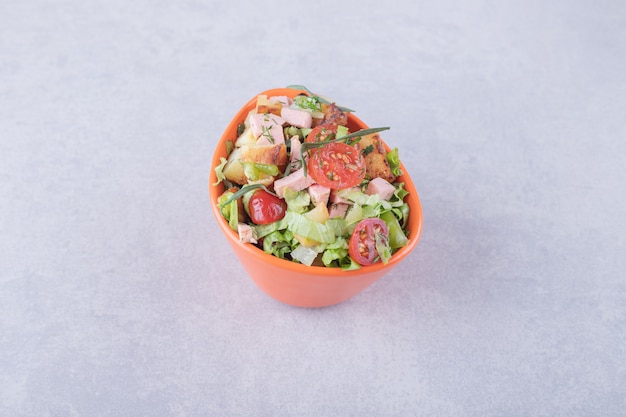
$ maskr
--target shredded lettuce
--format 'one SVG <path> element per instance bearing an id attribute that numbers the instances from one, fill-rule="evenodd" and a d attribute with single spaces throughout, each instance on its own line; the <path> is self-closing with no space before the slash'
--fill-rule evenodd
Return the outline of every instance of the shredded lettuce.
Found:
<path id="1" fill-rule="evenodd" d="M 339 261 L 339 262 L 341 269 L 346 271 L 353 270 L 357 270 L 361 268 L 361 267 L 362 266 L 355 261 L 350 257 L 348 256 Z"/>
<path id="2" fill-rule="evenodd" d="M 375 218 L 380 217 L 381 213 L 383 213 L 386 209 L 384 206 L 386 205 L 381 202 L 382 203 L 371 205 L 364 205 L 363 208 L 363 218 Z"/>
<path id="3" fill-rule="evenodd" d="M 286 255 L 292 253 L 293 249 L 293 240 L 294 242 L 293 234 L 289 230 L 285 230 L 283 234 L 277 230 L 264 237 L 263 242 L 263 250 L 267 253 L 271 254 L 285 260 Z"/>
<path id="4" fill-rule="evenodd" d="M 292 258 L 297 261 L 308 266 L 311 266 L 318 254 L 314 249 L 310 248 L 300 245 L 293 250 L 291 254 Z"/>
<path id="5" fill-rule="evenodd" d="M 313 129 L 311 128 L 301 128 L 300 130 L 303 139 L 307 137 Z"/>
<path id="6" fill-rule="evenodd" d="M 286 188 L 283 193 L 283 196 L 288 206 L 288 210 L 298 213 L 302 214 L 309 211 L 309 206 L 311 203 L 310 194 L 305 190 L 299 191 L 295 191 L 290 188 Z"/>
<path id="7" fill-rule="evenodd" d="M 403 202 L 405 197 L 410 193 L 405 189 L 404 188 L 405 183 L 398 183 L 396 186 L 395 184 L 396 190 L 394 193 L 394 195 L 391 200 L 397 200 L 395 201 Z"/>
<path id="8" fill-rule="evenodd" d="M 335 236 L 343 236 L 349 234 L 347 225 L 345 220 L 341 218 L 333 218 L 326 220 L 325 224 L 327 228 L 328 228 L 333 232 Z"/>
<path id="9" fill-rule="evenodd" d="M 405 229 L 408 223 L 409 205 L 403 201 L 407 194 L 403 183 L 395 184 L 395 191 L 389 200 L 382 200 L 379 195 L 365 193 L 368 183 L 367 178 L 358 187 L 336 191 L 339 197 L 347 200 L 351 206 L 343 218 L 327 218 L 318 212 L 309 214 L 315 208 L 308 190 L 295 191 L 291 189 L 284 189 L 283 197 L 287 204 L 287 211 L 282 219 L 271 224 L 259 225 L 248 223 L 259 241 L 258 245 L 268 254 L 307 265 L 319 265 L 346 270 L 354 270 L 362 267 L 349 256 L 349 244 L 352 232 L 359 222 L 367 218 L 381 218 L 387 225 L 390 236 L 376 235 L 375 245 L 381 261 L 387 263 L 395 251 L 407 244 L 409 240 Z M 218 200 L 222 214 L 234 231 L 238 229 L 239 218 L 246 215 L 238 212 L 242 202 L 247 214 L 249 197 L 258 188 L 264 188 L 266 178 L 271 184 L 271 177 L 279 178 L 288 174 L 291 166 L 282 172 L 277 165 L 241 162 L 248 183 L 237 190 L 232 189 L 224 193 Z M 303 95 L 293 98 L 293 107 L 308 111 L 316 118 L 324 117 L 323 110 L 329 102 L 322 97 L 309 92 L 311 96 Z M 402 175 L 398 150 L 394 148 L 385 155 L 394 176 Z M 356 141 L 360 140 L 359 132 L 350 133 L 346 126 L 338 126 L 334 140 Z M 232 183 L 224 176 L 224 169 L 228 163 L 228 158 L 220 158 L 220 164 L 215 168 L 216 178 L 215 186 L 223 182 L 228 188 Z M 294 126 L 284 126 L 284 132 L 287 139 L 297 136 L 305 139 L 312 129 L 298 128 Z M 236 145 L 235 141 L 228 141 L 226 155 L 230 155 Z M 237 135 L 242 136 L 244 128 L 249 128 L 249 119 L 243 123 Z M 384 130 L 389 128 L 360 130 L 361 134 Z M 304 86 L 289 86 L 307 91 Z M 286 151 L 291 152 L 289 139 Z M 349 108 L 341 108 L 345 111 L 352 112 Z"/>
<path id="10" fill-rule="evenodd" d="M 391 150 L 391 151 L 387 153 L 386 158 L 390 166 L 392 174 L 395 176 L 401 176 L 403 173 L 400 167 L 400 163 L 398 147 Z"/>
<path id="11" fill-rule="evenodd" d="M 228 161 L 226 158 L 222 157 L 220 159 L 220 163 L 216 168 L 215 166 L 215 170 L 217 181 L 212 185 L 217 185 L 221 182 L 225 180 L 226 180 L 226 178 L 223 172 L 223 170 Z"/>
<path id="12" fill-rule="evenodd" d="M 390 201 L 391 205 L 391 210 L 398 220 L 402 228 L 406 227 L 408 220 L 410 210 L 408 203 L 405 203 L 404 200 L 405 196 L 408 195 L 408 191 L 404 189 L 404 183 L 400 183 L 396 185 L 396 190 L 393 196 Z"/>
<path id="13" fill-rule="evenodd" d="M 406 245 L 409 241 L 403 229 L 408 217 L 408 205 L 403 200 L 408 193 L 404 188 L 404 183 L 395 184 L 396 189 L 389 201 L 381 200 L 378 195 L 368 195 L 358 187 L 351 189 L 338 191 L 338 195 L 349 200 L 352 204 L 344 218 L 327 219 L 324 224 L 310 219 L 305 214 L 313 209 L 310 195 L 307 190 L 295 191 L 288 188 L 283 191 L 288 207 L 287 213 L 282 220 L 266 225 L 252 225 L 257 236 L 263 238 L 263 251 L 284 259 L 291 259 L 310 266 L 318 257 L 325 267 L 338 267 L 346 270 L 357 269 L 362 267 L 348 255 L 348 242 L 351 234 L 357 223 L 366 218 L 375 217 L 381 218 L 388 225 L 389 237 L 377 236 L 375 244 L 382 262 L 388 262 L 394 251 Z M 318 243 L 313 246 L 300 245 L 294 234 Z M 364 183 L 362 189 L 368 184 Z"/>
<path id="14" fill-rule="evenodd" d="M 407 221 L 408 223 L 408 218 L 410 209 L 408 205 L 406 203 L 401 206 L 397 207 L 394 207 L 389 210 L 398 220 L 399 221 L 402 228 L 406 227 Z"/>
<path id="15" fill-rule="evenodd" d="M 260 239 L 276 231 L 280 231 L 285 230 L 288 226 L 287 222 L 284 218 L 276 222 L 264 225 L 259 225 L 249 224 L 255 231 L 256 236 Z"/>
<path id="16" fill-rule="evenodd" d="M 359 221 L 363 219 L 363 212 L 362 207 L 359 203 L 354 203 L 351 208 L 347 212 L 345 217 L 345 221 L 348 226 L 352 226 L 356 225 Z"/>
<path id="17" fill-rule="evenodd" d="M 231 191 L 225 191 L 218 199 L 218 203 L 221 207 L 220 209 L 221 213 L 228 222 L 230 227 L 237 232 L 238 228 L 238 224 L 239 212 L 237 204 L 237 200 L 232 200 L 227 205 L 222 205 L 231 198 L 235 194 Z"/>
<path id="18" fill-rule="evenodd" d="M 349 131 L 347 127 L 345 126 L 339 125 L 338 124 L 337 129 L 335 136 L 338 139 L 347 135 L 348 135 Z"/>
<path id="19" fill-rule="evenodd" d="M 396 249 L 400 248 L 404 246 L 408 243 L 408 239 L 403 231 L 399 221 L 392 211 L 389 211 L 382 214 L 381 218 L 386 224 L 388 228 L 389 232 L 389 245 L 392 249 Z"/>
<path id="20" fill-rule="evenodd" d="M 348 257 L 348 243 L 345 238 L 339 237 L 333 243 L 326 245 L 325 249 L 322 255 L 322 261 L 325 266 L 330 267 L 337 267 L 341 266 L 341 262 L 344 258 Z"/>
<path id="21" fill-rule="evenodd" d="M 263 164 L 251 162 L 244 162 L 243 164 L 244 172 L 245 176 L 251 181 L 256 181 L 260 179 L 272 176 L 276 176 L 279 172 L 279 168 L 275 165 L 269 164 Z"/>
<path id="22" fill-rule="evenodd" d="M 388 263 L 392 253 L 389 243 L 388 237 L 383 235 L 379 233 L 375 233 L 375 244 L 376 250 L 381 260 L 384 264 Z"/>
<path id="23" fill-rule="evenodd" d="M 311 240 L 322 243 L 333 243 L 336 237 L 332 230 L 324 224 L 309 219 L 305 216 L 293 211 L 287 211 L 287 212 L 284 218 L 287 222 L 289 230 L 293 233 Z"/>
<path id="24" fill-rule="evenodd" d="M 351 190 L 344 194 L 338 192 L 338 194 L 343 196 L 348 199 L 363 206 L 370 205 L 368 206 L 373 206 L 381 203 L 380 195 L 376 194 L 369 195 L 357 189 L 355 190 Z"/>

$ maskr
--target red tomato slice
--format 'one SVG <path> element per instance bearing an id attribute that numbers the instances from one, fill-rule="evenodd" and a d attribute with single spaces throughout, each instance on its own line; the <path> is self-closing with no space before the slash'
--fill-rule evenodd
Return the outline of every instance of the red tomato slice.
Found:
<path id="1" fill-rule="evenodd" d="M 340 189 L 349 188 L 358 185 L 365 178 L 366 171 L 363 159 L 360 152 L 354 147 L 340 142 L 333 142 L 313 151 L 307 166 L 309 172 L 312 177 L 318 184 L 334 189 Z"/>
<path id="2" fill-rule="evenodd" d="M 253 223 L 258 224 L 267 224 L 275 222 L 282 219 L 285 215 L 287 208 L 287 203 L 282 199 L 269 193 L 263 189 L 259 189 L 251 196 L 248 205 L 248 209 L 249 215 Z"/>
<path id="3" fill-rule="evenodd" d="M 364 266 L 376 263 L 381 260 L 376 248 L 376 241 L 377 235 L 388 241 L 389 232 L 386 223 L 382 220 L 378 218 L 367 218 L 360 221 L 356 226 L 351 236 L 349 244 L 348 252 L 351 258 L 359 264 Z"/>
<path id="4" fill-rule="evenodd" d="M 337 125 L 319 125 L 312 130 L 306 138 L 304 142 L 320 142 L 325 140 L 332 134 L 336 134 L 337 130 Z"/>

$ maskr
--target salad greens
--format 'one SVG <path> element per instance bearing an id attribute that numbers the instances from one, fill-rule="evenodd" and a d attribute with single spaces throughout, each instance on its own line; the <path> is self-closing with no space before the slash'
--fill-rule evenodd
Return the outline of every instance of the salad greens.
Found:
<path id="1" fill-rule="evenodd" d="M 232 229 L 238 231 L 242 240 L 256 245 L 265 252 L 279 258 L 304 264 L 338 268 L 346 270 L 357 269 L 368 263 L 359 260 L 358 251 L 364 251 L 362 239 L 370 239 L 377 254 L 376 261 L 388 262 L 394 252 L 408 243 L 410 234 L 406 228 L 410 209 L 404 198 L 408 195 L 403 183 L 396 180 L 402 173 L 397 147 L 389 152 L 383 151 L 377 134 L 389 128 L 375 128 L 349 132 L 346 125 L 329 125 L 333 132 L 320 142 L 307 140 L 307 135 L 315 126 L 302 126 L 284 122 L 283 129 L 284 138 L 274 132 L 271 143 L 261 143 L 263 133 L 256 138 L 249 131 L 255 127 L 251 113 L 238 130 L 237 137 L 228 142 L 228 158 L 222 158 L 216 169 L 217 184 L 224 183 L 225 191 L 219 198 L 220 211 Z M 357 167 L 362 167 L 362 179 L 357 179 L 355 185 L 338 189 L 322 186 L 317 177 L 312 179 L 307 170 L 307 162 L 313 152 L 328 152 L 330 143 L 346 143 L 358 153 Z M 280 116 L 283 107 L 309 113 L 313 124 L 324 125 L 329 109 L 349 114 L 353 110 L 338 106 L 300 86 L 290 86 L 295 89 L 307 91 L 309 95 L 299 95 L 292 99 L 263 97 L 263 102 L 277 107 L 269 110 Z M 387 227 L 388 234 L 377 234 L 367 237 L 353 235 L 353 230 L 366 219 L 381 219 Z M 273 213 L 265 202 L 269 199 L 284 201 L 286 208 L 283 212 Z M 369 166 L 375 162 L 382 165 L 388 177 L 373 174 L 377 171 Z M 258 160 L 243 159 L 247 148 L 254 149 L 254 155 L 264 155 Z M 301 175 L 301 182 L 279 187 L 279 182 Z M 250 210 L 260 210 L 255 217 L 268 220 L 255 223 L 251 221 Z M 282 148 L 288 159 L 273 160 Z M 330 154 L 328 161 L 345 158 L 342 154 Z M 329 177 L 345 174 L 340 171 L 329 171 Z M 359 142 L 367 137 L 367 143 L 360 147 Z M 266 132 L 271 126 L 264 125 L 261 132 Z M 377 190 L 381 183 L 388 191 Z M 368 160 L 377 153 L 380 158 Z"/>

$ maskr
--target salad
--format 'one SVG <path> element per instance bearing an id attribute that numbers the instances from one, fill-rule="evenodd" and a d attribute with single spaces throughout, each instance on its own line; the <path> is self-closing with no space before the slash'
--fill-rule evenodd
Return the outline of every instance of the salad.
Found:
<path id="1" fill-rule="evenodd" d="M 256 106 L 239 125 L 236 137 L 226 142 L 227 155 L 215 169 L 218 184 L 223 182 L 225 191 L 217 200 L 221 213 L 242 242 L 252 244 L 271 255 L 310 266 L 332 267 L 352 270 L 380 262 L 387 263 L 395 251 L 407 244 L 409 207 L 404 200 L 408 192 L 397 178 L 402 175 L 397 147 L 388 152 L 379 135 L 386 127 L 349 131 L 348 115 L 353 111 L 311 92 L 302 86 L 291 86 L 303 93 L 294 97 L 258 95 Z"/>

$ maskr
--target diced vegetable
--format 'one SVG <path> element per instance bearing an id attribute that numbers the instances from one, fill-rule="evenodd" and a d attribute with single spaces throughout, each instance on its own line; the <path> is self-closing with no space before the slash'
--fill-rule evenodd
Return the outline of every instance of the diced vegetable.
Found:
<path id="1" fill-rule="evenodd" d="M 381 215 L 381 219 L 385 221 L 389 230 L 389 245 L 392 249 L 396 249 L 400 248 L 404 246 L 408 243 L 408 239 L 402 229 L 398 220 L 391 211 L 387 211 Z"/>
<path id="2" fill-rule="evenodd" d="M 267 253 L 279 258 L 304 264 L 351 270 L 379 262 L 388 262 L 395 251 L 407 244 L 409 240 L 406 228 L 410 208 L 404 199 L 408 193 L 396 178 L 402 174 L 397 148 L 385 153 L 379 133 L 389 128 L 374 128 L 350 132 L 347 123 L 349 110 L 316 95 L 310 94 L 292 98 L 259 96 L 255 108 L 239 126 L 237 137 L 227 143 L 227 158 L 222 158 L 216 170 L 217 183 L 224 182 L 226 190 L 218 200 L 222 214 L 231 228 L 240 234 L 242 241 L 254 244 Z M 295 86 L 300 90 L 309 91 L 301 86 Z"/>

